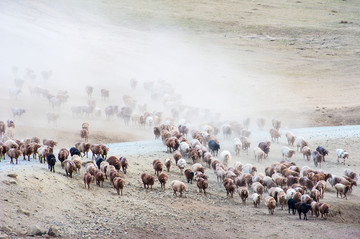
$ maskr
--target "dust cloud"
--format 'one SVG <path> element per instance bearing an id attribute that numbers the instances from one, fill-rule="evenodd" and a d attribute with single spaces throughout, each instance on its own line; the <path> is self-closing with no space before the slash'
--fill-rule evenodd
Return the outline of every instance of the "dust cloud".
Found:
<path id="1" fill-rule="evenodd" d="M 130 95 L 137 101 L 137 105 L 147 105 L 147 111 L 165 111 L 164 118 L 171 117 L 171 109 L 178 108 L 180 112 L 187 107 L 200 112 L 200 117 L 192 117 L 193 123 L 233 120 L 240 121 L 246 117 L 252 117 L 254 123 L 257 117 L 280 117 L 273 112 L 276 107 L 281 107 L 283 87 L 275 77 L 247 70 L 241 66 L 248 64 L 258 64 L 251 54 L 239 51 L 188 33 L 171 29 L 152 28 L 139 29 L 127 24 L 131 19 L 121 22 L 110 21 L 105 11 L 97 11 L 97 4 L 81 5 L 81 2 L 54 3 L 49 1 L 31 1 L 24 3 L 2 0 L 0 8 L 0 27 L 1 41 L 0 78 L 5 86 L 1 91 L 1 99 L 7 103 L 2 105 L 1 119 L 5 120 L 12 117 L 10 107 L 21 107 L 27 110 L 22 120 L 32 119 L 40 125 L 46 125 L 46 112 L 60 112 L 66 115 L 68 121 L 71 117 L 71 107 L 89 104 L 85 89 L 86 85 L 95 86 L 93 100 L 96 100 L 96 106 L 102 110 L 101 118 L 105 119 L 104 110 L 107 105 L 124 106 L 123 95 Z M 28 88 L 36 86 L 48 89 L 54 96 L 59 90 L 68 92 L 69 99 L 61 108 L 51 108 L 47 100 L 34 97 Z M 13 80 L 17 78 L 25 81 L 21 92 L 16 99 L 9 98 L 9 88 L 16 88 Z M 101 88 L 110 89 L 110 97 L 108 101 L 101 101 L 100 92 Z M 150 91 L 144 89 L 144 82 L 155 82 L 154 86 Z M 130 89 L 130 79 L 136 79 L 138 83 L 136 90 Z M 52 72 L 47 80 L 43 76 L 43 72 Z M 58 126 L 67 127 L 63 121 Z"/>

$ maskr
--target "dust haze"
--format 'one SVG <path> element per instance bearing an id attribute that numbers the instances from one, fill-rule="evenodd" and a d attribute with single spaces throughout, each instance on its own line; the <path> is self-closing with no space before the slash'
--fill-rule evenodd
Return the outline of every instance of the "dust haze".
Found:
<path id="1" fill-rule="evenodd" d="M 24 108 L 27 112 L 15 120 L 21 124 L 76 129 L 82 121 L 96 121 L 99 127 L 113 126 L 124 127 L 116 117 L 108 121 L 105 125 L 100 122 L 105 119 L 104 108 L 110 105 L 124 106 L 123 95 L 129 95 L 136 100 L 137 105 L 133 113 L 142 114 L 138 107 L 146 104 L 146 111 L 151 112 L 160 111 L 164 113 L 163 118 L 172 118 L 171 109 L 177 109 L 180 113 L 178 120 L 195 125 L 206 122 L 224 122 L 230 120 L 241 121 L 247 117 L 251 117 L 254 129 L 256 117 L 265 117 L 268 123 L 273 117 L 286 117 L 285 112 L 299 117 L 289 117 L 289 121 L 292 126 L 302 126 L 307 124 L 305 117 L 300 115 L 301 108 L 282 104 L 285 99 L 291 100 L 295 106 L 301 98 L 295 95 L 280 81 L 278 76 L 258 71 L 264 64 L 253 52 L 240 49 L 233 50 L 230 46 L 206 39 L 204 36 L 177 29 L 176 22 L 171 22 L 170 27 L 153 27 L 151 22 L 144 21 L 142 28 L 133 23 L 134 17 L 125 9 L 117 13 L 119 21 L 115 21 L 106 14 L 111 5 L 100 6 L 100 3 L 85 4 L 78 2 L 53 3 L 46 1 L 32 1 L 24 3 L 2 0 L 0 13 L 1 23 L 1 80 L 4 86 L 1 91 L 2 107 L 1 120 L 12 118 L 11 108 L 16 107 Z M 66 102 L 55 108 L 45 98 L 30 94 L 33 87 L 40 87 L 48 90 L 54 96 L 60 91 L 66 91 L 69 97 Z M 71 107 L 88 105 L 89 100 L 95 101 L 96 105 L 102 112 L 101 117 L 87 116 L 75 117 L 71 112 Z M 47 122 L 46 115 L 50 111 L 61 115 L 56 123 Z M 100 89 L 107 89 L 111 92 L 108 100 L 101 100 Z M 90 100 L 85 91 L 87 84 L 94 87 L 93 95 Z M 17 97 L 10 96 L 9 89 L 21 88 L 21 92 Z M 154 82 L 153 88 L 147 90 L 143 87 L 145 82 Z M 136 79 L 138 83 L 135 89 L 130 88 L 130 79 Z M 20 87 L 15 86 L 15 79 L 23 80 L 24 84 Z M 46 80 L 43 76 L 44 72 L 52 73 Z M 192 118 L 189 109 L 196 114 Z"/>

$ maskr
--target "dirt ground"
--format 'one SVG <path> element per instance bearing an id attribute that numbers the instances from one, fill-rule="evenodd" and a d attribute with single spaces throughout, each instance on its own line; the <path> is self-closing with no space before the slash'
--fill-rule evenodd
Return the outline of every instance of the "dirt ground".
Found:
<path id="1" fill-rule="evenodd" d="M 69 148 L 81 140 L 79 132 L 83 121 L 90 122 L 90 143 L 106 143 L 110 149 L 109 155 L 126 156 L 129 161 L 129 171 L 124 177 L 126 182 L 123 196 L 119 197 L 107 179 L 103 189 L 92 183 L 91 190 L 84 189 L 83 178 L 84 169 L 72 178 L 68 178 L 58 162 L 55 168 L 56 173 L 50 173 L 47 167 L 36 160 L 24 161 L 20 158 L 19 165 L 10 165 L 8 157 L 0 163 L 0 238 L 29 238 L 35 225 L 43 234 L 35 237 L 48 237 L 48 228 L 55 228 L 59 237 L 67 238 L 189 238 L 194 236 L 204 238 L 284 238 L 360 238 L 360 194 L 357 186 L 346 200 L 336 197 L 336 192 L 329 184 L 323 201 L 330 205 L 330 215 L 326 220 L 310 216 L 307 222 L 277 207 L 273 216 L 269 214 L 262 200 L 260 208 L 254 208 L 250 199 L 243 206 L 238 195 L 228 199 L 223 184 L 217 183 L 213 170 L 207 169 L 206 173 L 209 177 L 208 195 L 199 194 L 196 184 L 186 184 L 187 189 L 183 198 L 175 197 L 168 184 L 175 179 L 185 182 L 185 178 L 173 164 L 166 189 L 163 193 L 157 181 L 151 190 L 144 190 L 140 177 L 143 172 L 153 173 L 152 160 L 172 157 L 160 140 L 154 140 L 151 127 L 141 128 L 136 125 L 126 126 L 118 119 L 105 119 L 104 113 L 101 117 L 74 117 L 69 109 L 75 105 L 83 105 L 89 102 L 83 86 L 91 84 L 97 87 L 93 97 L 100 109 L 113 104 L 123 106 L 122 95 L 131 94 L 139 104 L 147 104 L 148 112 L 163 111 L 165 119 L 169 119 L 171 107 L 153 98 L 141 85 L 146 80 L 168 79 L 176 89 L 183 104 L 200 109 L 206 108 L 221 113 L 219 125 L 229 120 L 241 121 L 245 117 L 251 117 L 251 148 L 269 136 L 270 122 L 273 116 L 282 120 L 280 143 L 272 143 L 269 158 L 260 163 L 254 160 L 252 150 L 247 153 L 242 151 L 239 157 L 234 156 L 232 142 L 219 135 L 222 150 L 228 149 L 233 155 L 231 166 L 237 161 L 254 164 L 261 173 L 268 166 L 281 160 L 281 147 L 287 145 L 284 133 L 294 128 L 322 126 L 359 125 L 360 46 L 360 6 L 356 0 L 338 1 L 228 1 L 147 1 L 133 0 L 129 1 L 65 1 L 61 3 L 50 1 L 30 1 L 23 3 L 4 1 L 0 4 L 0 18 L 8 22 L 0 27 L 1 32 L 5 33 L 1 50 L 8 58 L 1 60 L 1 81 L 4 86 L 0 90 L 0 120 L 11 119 L 11 107 L 23 107 L 27 112 L 20 118 L 16 117 L 15 139 L 34 137 L 55 139 L 58 143 L 55 152 L 64 147 Z M 312 149 L 321 144 L 331 153 L 321 169 L 341 177 L 345 168 L 360 173 L 358 132 L 348 137 L 333 137 L 331 127 L 327 135 L 307 138 Z M 9 98 L 9 88 L 14 87 L 11 68 L 16 64 L 23 73 L 27 67 L 34 68 L 37 73 L 49 67 L 54 69 L 54 82 L 26 81 L 21 94 L 15 99 Z M 59 90 L 67 90 L 71 98 L 61 107 L 52 109 L 47 100 L 29 93 L 28 86 L 41 85 L 55 93 Z M 350 158 L 345 165 L 337 164 L 335 151 L 338 147 L 349 151 Z M 305 161 L 298 152 L 292 160 L 298 165 L 315 168 L 312 161 Z M 111 88 L 110 100 L 100 100 L 99 87 Z M 60 112 L 60 119 L 54 123 L 47 123 L 46 112 Z M 210 119 L 210 113 L 190 122 L 194 128 Z M 259 116 L 266 119 L 265 131 L 259 131 L 254 123 Z M 140 80 L 136 91 L 130 90 L 129 81 L 133 76 Z M 83 164 L 92 159 L 83 157 Z M 189 168 L 192 162 L 187 158 Z"/>

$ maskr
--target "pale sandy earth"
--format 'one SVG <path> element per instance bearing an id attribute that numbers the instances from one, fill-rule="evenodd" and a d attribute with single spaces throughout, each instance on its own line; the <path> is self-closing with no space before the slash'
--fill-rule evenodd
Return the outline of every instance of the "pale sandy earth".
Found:
<path id="1" fill-rule="evenodd" d="M 126 126 L 118 118 L 106 119 L 102 110 L 109 105 L 124 106 L 123 95 L 130 95 L 137 100 L 137 105 L 147 104 L 147 112 L 161 111 L 165 119 L 169 119 L 173 107 L 196 109 L 197 115 L 179 114 L 195 130 L 203 123 L 214 122 L 219 126 L 228 121 L 241 121 L 246 117 L 251 117 L 251 150 L 235 157 L 231 141 L 219 135 L 222 150 L 228 149 L 233 155 L 232 165 L 237 161 L 254 164 L 261 173 L 268 166 L 281 160 L 281 147 L 286 145 L 285 133 L 290 130 L 308 140 L 312 149 L 322 144 L 330 153 L 321 169 L 341 177 L 346 167 L 360 174 L 359 148 L 360 136 L 360 69 L 360 5 L 357 0 L 337 1 L 277 1 L 186 1 L 82 1 L 19 1 L 5 0 L 0 2 L 0 83 L 0 121 L 12 118 L 11 107 L 23 107 L 27 112 L 20 118 L 16 117 L 15 139 L 34 137 L 55 139 L 58 143 L 55 152 L 64 147 L 69 148 L 81 140 L 79 132 L 83 121 L 90 122 L 90 143 L 104 143 L 111 149 L 109 155 L 126 156 L 129 161 L 128 173 L 124 176 L 126 183 L 123 197 L 118 196 L 108 180 L 101 189 L 93 183 L 90 191 L 85 189 L 82 180 L 84 171 L 68 179 L 58 162 L 55 168 L 56 173 L 50 173 L 47 167 L 36 160 L 24 161 L 20 157 L 18 165 L 10 165 L 8 157 L 0 163 L 0 238 L 28 238 L 34 225 L 47 232 L 50 227 L 56 228 L 63 238 L 277 238 L 360 238 L 360 194 L 357 186 L 347 200 L 336 198 L 336 191 L 329 185 L 323 201 L 329 204 L 331 212 L 326 220 L 310 216 L 307 222 L 278 208 L 270 216 L 262 201 L 260 208 L 254 208 L 250 200 L 243 206 L 238 195 L 228 199 L 223 185 L 217 183 L 213 170 L 207 169 L 209 187 L 207 196 L 199 193 L 196 184 L 187 184 L 187 190 L 183 198 L 175 197 L 168 183 L 175 179 L 185 182 L 185 178 L 174 165 L 168 174 L 169 180 L 164 193 L 157 181 L 152 190 L 144 190 L 140 178 L 142 172 L 153 173 L 152 160 L 172 157 L 159 139 L 155 141 L 151 127 L 141 128 L 137 125 Z M 269 158 L 260 163 L 254 160 L 252 148 L 269 136 L 270 122 L 275 117 L 282 120 L 280 144 L 272 143 Z M 102 111 L 102 117 L 76 117 L 71 114 L 71 106 L 85 105 L 89 102 L 84 87 L 88 84 L 96 87 L 92 99 Z M 60 90 L 67 90 L 70 100 L 54 110 L 46 99 L 30 94 L 29 87 L 40 86 L 55 94 Z M 9 97 L 9 89 L 15 87 L 14 77 L 26 80 L 22 91 L 16 99 Z M 336 163 L 336 148 L 346 149 L 351 156 L 344 166 Z M 292 160 L 298 165 L 315 168 L 312 161 L 305 161 L 298 152 Z M 61 114 L 57 122 L 49 124 L 46 117 L 47 111 Z M 100 88 L 110 89 L 110 99 L 104 102 L 100 96 Z M 142 85 L 147 79 L 155 82 L 155 89 L 146 91 Z M 255 123 L 260 116 L 266 119 L 264 130 L 260 132 Z M 47 83 L 41 76 L 41 71 L 53 70 L 53 75 Z M 165 93 L 173 96 L 178 105 L 165 104 Z M 131 89 L 129 81 L 133 77 L 139 81 L 136 91 Z M 163 92 L 164 80 L 173 86 L 170 92 Z M 38 78 L 32 79 L 25 73 L 31 68 Z M 159 93 L 158 99 L 151 98 L 154 93 Z M 16 178 L 8 177 L 12 173 L 17 174 Z M 187 159 L 189 168 L 192 160 Z M 14 73 L 13 66 L 19 70 Z"/>

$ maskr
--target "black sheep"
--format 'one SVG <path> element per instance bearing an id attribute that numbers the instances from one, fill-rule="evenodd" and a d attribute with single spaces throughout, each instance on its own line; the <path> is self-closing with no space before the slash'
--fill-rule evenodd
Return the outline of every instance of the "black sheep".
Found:
<path id="1" fill-rule="evenodd" d="M 312 210 L 312 208 L 310 204 L 303 203 L 299 206 L 298 211 L 299 215 L 299 219 L 301 219 L 301 213 L 305 214 L 304 215 L 304 220 L 307 220 L 307 215 L 305 215 L 309 212 L 308 211 Z"/>
<path id="2" fill-rule="evenodd" d="M 100 170 L 100 166 L 101 162 L 105 161 L 104 160 L 104 158 L 100 156 L 99 155 L 96 159 L 96 164 Z"/>
<path id="3" fill-rule="evenodd" d="M 218 152 L 219 148 L 220 150 L 220 145 L 214 140 L 210 140 L 208 143 L 208 144 L 210 151 L 214 153 L 214 156 L 217 156 Z"/>
<path id="4" fill-rule="evenodd" d="M 56 162 L 56 158 L 54 154 L 50 153 L 52 154 L 48 154 L 47 158 L 48 168 L 49 168 L 51 173 L 51 171 L 55 172 L 55 168 L 54 167 Z"/>
<path id="5" fill-rule="evenodd" d="M 294 216 L 296 213 L 296 202 L 295 200 L 291 198 L 291 199 L 288 200 L 288 211 L 290 214 L 290 210 L 291 208 Z"/>
<path id="6" fill-rule="evenodd" d="M 80 152 L 77 148 L 73 147 L 72 148 L 71 147 L 69 151 L 72 158 L 73 155 L 77 155 L 81 157 L 81 153 Z"/>
<path id="7" fill-rule="evenodd" d="M 321 146 L 319 146 L 316 148 L 316 152 L 317 151 L 323 156 L 323 160 L 325 163 L 325 155 L 328 155 L 328 150 L 327 150 Z"/>
<path id="8" fill-rule="evenodd" d="M 187 182 L 192 184 L 193 179 L 195 174 L 193 173 L 191 169 L 186 169 L 184 173 L 187 179 Z"/>

